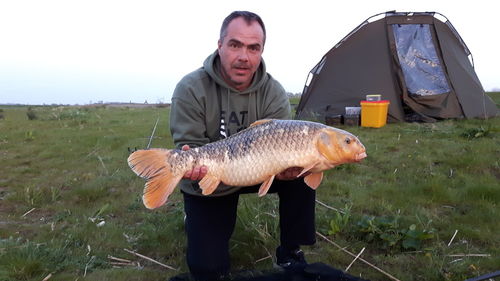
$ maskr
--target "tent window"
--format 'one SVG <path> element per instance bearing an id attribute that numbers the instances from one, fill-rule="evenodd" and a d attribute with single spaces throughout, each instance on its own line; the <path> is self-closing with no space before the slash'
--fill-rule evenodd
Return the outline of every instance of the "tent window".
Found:
<path id="1" fill-rule="evenodd" d="M 397 52 L 409 94 L 423 96 L 444 94 L 450 92 L 450 89 L 440 61 L 437 55 L 435 46 L 431 34 L 429 24 L 394 24 L 392 27 L 395 39 Z"/>
<path id="2" fill-rule="evenodd" d="M 314 76 L 313 73 L 309 73 L 308 77 L 307 78 L 305 86 L 308 87 L 310 84 Z"/>

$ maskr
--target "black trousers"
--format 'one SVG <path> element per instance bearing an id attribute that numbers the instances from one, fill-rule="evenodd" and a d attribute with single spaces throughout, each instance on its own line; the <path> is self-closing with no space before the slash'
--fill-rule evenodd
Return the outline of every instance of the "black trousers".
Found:
<path id="1" fill-rule="evenodd" d="M 191 273 L 198 280 L 216 280 L 218 276 L 228 273 L 230 269 L 229 244 L 230 237 L 233 233 L 236 221 L 238 201 L 240 194 L 257 192 L 259 186 L 244 188 L 239 192 L 219 197 L 208 197 L 192 195 L 183 193 L 186 217 L 187 247 L 187 263 Z M 277 193 L 279 197 L 280 233 L 280 241 L 282 246 L 289 247 L 304 245 L 311 245 L 315 243 L 315 191 L 306 185 L 302 178 L 290 181 L 275 180 L 270 189 L 269 193 Z"/>

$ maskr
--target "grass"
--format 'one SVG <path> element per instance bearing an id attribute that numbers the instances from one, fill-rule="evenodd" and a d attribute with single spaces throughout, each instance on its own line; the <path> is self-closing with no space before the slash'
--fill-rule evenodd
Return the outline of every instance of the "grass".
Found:
<path id="1" fill-rule="evenodd" d="M 183 204 L 179 192 L 175 192 L 167 204 L 152 212 L 143 206 L 140 198 L 144 182 L 130 171 L 125 161 L 131 149 L 145 148 L 156 120 L 160 118 L 152 147 L 173 147 L 168 126 L 168 108 L 43 107 L 3 106 L 0 125 L 0 280 L 41 280 L 50 275 L 50 280 L 162 280 L 187 270 L 184 257 Z M 368 158 L 361 164 L 344 165 L 327 172 L 317 195 L 318 200 L 342 212 L 317 205 L 317 230 L 356 255 L 365 246 L 362 257 L 402 280 L 462 280 L 497 270 L 500 263 L 500 227 L 498 223 L 500 195 L 500 117 L 488 120 L 449 120 L 431 124 L 409 123 L 390 124 L 378 129 L 355 127 L 342 127 L 359 136 L 367 148 Z M 274 251 L 279 239 L 277 200 L 274 194 L 259 198 L 250 194 L 241 198 L 236 229 L 231 241 L 233 270 L 252 269 L 261 270 L 271 268 Z M 323 262 L 343 270 L 353 261 L 350 256 L 318 237 L 316 245 L 304 248 L 309 262 Z M 349 270 L 350 274 L 373 280 L 387 280 L 387 277 L 358 261 Z M 124 251 L 129 249 L 179 269 L 175 272 Z M 110 256 L 130 260 L 130 264 L 115 266 Z M 496 102 L 500 104 L 500 93 L 490 93 Z M 468 254 L 482 254 L 488 256 L 465 256 Z M 455 231 L 459 232 L 448 246 Z"/>

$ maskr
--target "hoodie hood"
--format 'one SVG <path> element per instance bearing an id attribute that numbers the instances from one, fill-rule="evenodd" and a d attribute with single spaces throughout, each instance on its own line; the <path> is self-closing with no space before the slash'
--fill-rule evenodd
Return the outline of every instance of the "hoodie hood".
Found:
<path id="1" fill-rule="evenodd" d="M 221 86 L 228 89 L 232 92 L 240 94 L 245 94 L 257 91 L 264 84 L 268 78 L 266 74 L 266 69 L 265 64 L 263 59 L 261 59 L 261 62 L 258 68 L 253 77 L 252 82 L 246 90 L 240 91 L 228 85 L 220 73 L 221 64 L 220 61 L 220 57 L 217 50 L 206 58 L 203 64 L 203 68 L 214 81 Z"/>

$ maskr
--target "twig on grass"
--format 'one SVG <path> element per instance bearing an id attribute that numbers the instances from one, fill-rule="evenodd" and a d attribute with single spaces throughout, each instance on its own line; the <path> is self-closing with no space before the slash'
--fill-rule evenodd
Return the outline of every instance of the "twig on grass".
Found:
<path id="1" fill-rule="evenodd" d="M 97 148 L 93 150 L 86 155 L 86 157 L 89 157 L 96 153 L 99 149 L 100 148 Z"/>
<path id="2" fill-rule="evenodd" d="M 166 265 L 151 258 L 138 253 L 127 249 L 124 249 L 125 251 L 129 253 L 137 256 L 147 260 L 155 263 L 169 269 L 176 271 L 180 270 L 173 267 Z"/>
<path id="3" fill-rule="evenodd" d="M 121 258 L 113 257 L 115 256 L 108 255 L 108 259 L 111 261 L 109 263 L 115 267 L 121 268 L 123 266 L 131 266 L 141 268 L 141 266 L 139 262 L 136 262 Z"/>
<path id="4" fill-rule="evenodd" d="M 336 208 L 329 206 L 326 204 L 316 199 L 316 202 L 322 206 L 328 209 L 334 210 L 340 213 L 345 214 L 345 212 Z"/>
<path id="5" fill-rule="evenodd" d="M 269 254 L 268 256 L 261 258 L 255 261 L 254 260 L 254 264 L 258 263 L 267 259 L 272 258 L 271 254 L 270 256 Z"/>
<path id="6" fill-rule="evenodd" d="M 134 267 L 138 265 L 136 264 L 132 262 L 133 263 L 121 262 L 110 262 L 111 265 L 122 266 L 134 266 Z"/>
<path id="7" fill-rule="evenodd" d="M 364 252 L 365 248 L 364 246 L 362 249 L 354 259 L 348 266 L 345 270 L 346 273 L 354 263 L 360 256 L 363 252 Z"/>
<path id="8" fill-rule="evenodd" d="M 148 145 L 147 145 L 146 149 L 149 149 L 151 146 L 152 140 L 154 136 L 156 129 L 157 126 L 160 118 L 159 114 L 158 113 L 158 117 L 153 128 L 152 133 L 149 139 Z"/>
<path id="9" fill-rule="evenodd" d="M 425 251 L 405 251 L 407 252 L 402 252 L 402 254 L 415 254 L 422 253 Z"/>
<path id="10" fill-rule="evenodd" d="M 447 255 L 445 256 L 452 257 L 491 257 L 491 255 L 489 254 L 449 254 L 451 255 Z"/>
<path id="11" fill-rule="evenodd" d="M 31 209 L 22 215 L 21 217 L 25 217 L 26 216 L 35 210 L 37 208 L 33 208 Z"/>
<path id="12" fill-rule="evenodd" d="M 114 257 L 115 256 L 108 255 L 108 259 L 114 260 L 119 262 L 132 263 L 132 261 L 126 259 Z"/>
<path id="13" fill-rule="evenodd" d="M 447 246 L 449 247 L 453 241 L 458 232 L 458 230 L 455 230 L 454 234 L 450 240 Z"/>
<path id="14" fill-rule="evenodd" d="M 52 273 L 50 273 L 43 279 L 42 280 L 42 281 L 46 281 L 50 279 L 52 277 Z"/>
<path id="15" fill-rule="evenodd" d="M 102 158 L 101 158 L 98 154 L 97 157 L 100 162 L 106 173 L 106 175 L 109 175 L 109 172 Z"/>
<path id="16" fill-rule="evenodd" d="M 265 247 L 263 247 L 265 251 L 266 251 L 268 255 L 255 261 L 254 260 L 254 264 L 255 264 L 262 261 L 270 258 L 272 259 L 272 255 L 269 250 Z"/>
<path id="17" fill-rule="evenodd" d="M 390 274 L 386 272 L 374 265 L 370 263 L 362 258 L 359 258 L 359 260 L 363 262 L 381 273 L 385 275 L 391 279 L 396 281 L 400 281 L 400 280 Z M 342 247 L 329 239 L 325 236 L 318 232 L 316 232 L 317 235 L 344 252 L 352 256 L 352 257 L 356 257 L 356 255 L 346 250 Z"/>
<path id="18" fill-rule="evenodd" d="M 90 263 L 94 260 L 96 256 L 92 256 L 88 262 L 87 263 L 84 270 L 84 274 L 83 277 L 86 277 L 88 267 Z"/>

